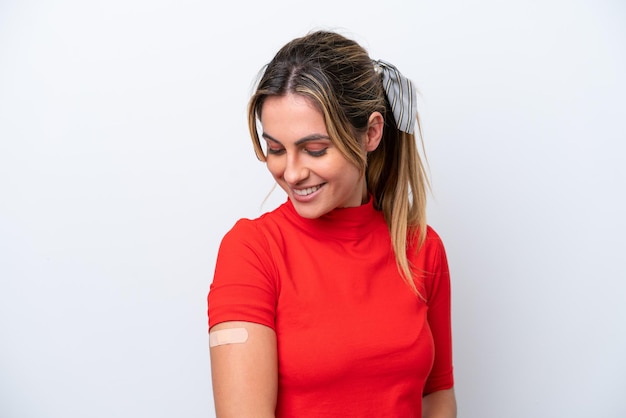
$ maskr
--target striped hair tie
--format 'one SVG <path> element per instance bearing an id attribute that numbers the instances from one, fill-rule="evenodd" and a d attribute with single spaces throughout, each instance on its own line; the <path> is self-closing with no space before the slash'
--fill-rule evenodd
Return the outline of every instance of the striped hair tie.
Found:
<path id="1" fill-rule="evenodd" d="M 378 60 L 374 62 L 375 71 L 382 76 L 383 87 L 392 110 L 398 129 L 409 134 L 413 134 L 417 115 L 416 105 L 417 95 L 410 80 L 401 74 L 395 66 L 382 60 Z"/>

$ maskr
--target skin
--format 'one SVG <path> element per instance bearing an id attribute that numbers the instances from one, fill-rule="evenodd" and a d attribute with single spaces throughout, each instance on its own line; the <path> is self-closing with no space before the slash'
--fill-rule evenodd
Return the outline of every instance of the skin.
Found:
<path id="1" fill-rule="evenodd" d="M 307 218 L 317 218 L 336 208 L 359 206 L 367 200 L 367 190 L 364 176 L 353 163 L 348 162 L 338 149 L 332 143 L 328 135 L 323 115 L 302 95 L 288 94 L 290 95 L 267 98 L 263 106 L 261 121 L 263 129 L 263 137 L 267 143 L 267 167 L 276 181 L 289 197 L 300 216 Z M 363 153 L 371 151 L 378 146 L 382 133 L 383 119 L 379 112 L 375 112 L 372 116 L 369 130 L 363 139 Z"/>
<path id="2" fill-rule="evenodd" d="M 457 407 L 454 388 L 434 392 L 425 396 L 422 401 L 422 418 L 457 418 Z"/>
<path id="3" fill-rule="evenodd" d="M 231 321 L 218 324 L 211 328 L 211 331 L 230 328 L 245 328 L 248 332 L 248 339 L 246 343 L 240 344 L 229 344 L 210 348 L 212 383 L 215 403 L 216 417 L 221 418 L 267 418 L 274 417 L 276 407 L 278 378 L 277 350 L 276 335 L 272 329 L 263 325 L 247 322 Z"/>
<path id="4" fill-rule="evenodd" d="M 290 94 L 285 96 L 267 98 L 263 106 L 261 122 L 263 129 L 263 136 L 267 142 L 267 167 L 276 181 L 291 199 L 298 213 L 305 218 L 317 218 L 336 208 L 358 206 L 366 202 L 367 194 L 365 178 L 354 165 L 347 161 L 329 139 L 322 114 L 303 96 Z M 275 331 L 263 325 L 238 320 L 216 324 L 211 330 L 244 327 L 248 332 L 248 339 L 246 343 L 217 346 L 210 349 L 213 388 L 217 418 L 259 418 L 274 417 L 277 399 L 278 375 L 277 344 Z M 456 418 L 456 406 L 453 390 L 432 393 L 424 398 L 424 418 Z M 370 117 L 368 128 L 362 139 L 364 153 L 374 151 L 382 138 L 383 116 L 375 111 Z"/>

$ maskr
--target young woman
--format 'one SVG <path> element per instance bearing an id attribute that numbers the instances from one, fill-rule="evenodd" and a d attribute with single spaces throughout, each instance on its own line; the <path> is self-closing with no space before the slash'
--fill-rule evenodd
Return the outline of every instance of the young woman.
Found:
<path id="1" fill-rule="evenodd" d="M 450 280 L 444 247 L 438 235 L 425 223 L 427 180 L 416 143 L 420 138 L 413 86 L 392 64 L 372 60 L 360 45 L 335 32 L 317 31 L 287 43 L 266 67 L 249 104 L 249 127 L 256 154 L 288 196 L 285 203 L 255 220 L 240 219 L 222 240 L 208 302 L 213 388 L 217 417 L 245 417 L 455 417 L 450 316 Z"/>

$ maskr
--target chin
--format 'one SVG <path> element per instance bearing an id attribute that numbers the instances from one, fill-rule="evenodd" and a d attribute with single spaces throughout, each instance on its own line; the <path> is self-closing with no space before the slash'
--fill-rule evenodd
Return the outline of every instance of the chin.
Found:
<path id="1" fill-rule="evenodd" d="M 323 210 L 323 209 L 303 207 L 297 202 L 293 202 L 294 207 L 296 211 L 302 218 L 311 219 L 315 219 L 320 217 L 329 212 L 329 210 Z"/>

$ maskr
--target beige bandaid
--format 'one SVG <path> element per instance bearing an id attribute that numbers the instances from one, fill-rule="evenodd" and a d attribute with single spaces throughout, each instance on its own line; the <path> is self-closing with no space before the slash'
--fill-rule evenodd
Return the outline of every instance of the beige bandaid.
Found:
<path id="1" fill-rule="evenodd" d="M 215 331 L 209 333 L 209 347 L 213 347 L 228 344 L 234 344 L 245 343 L 248 339 L 248 331 L 244 328 L 232 328 L 228 329 L 223 329 Z"/>

